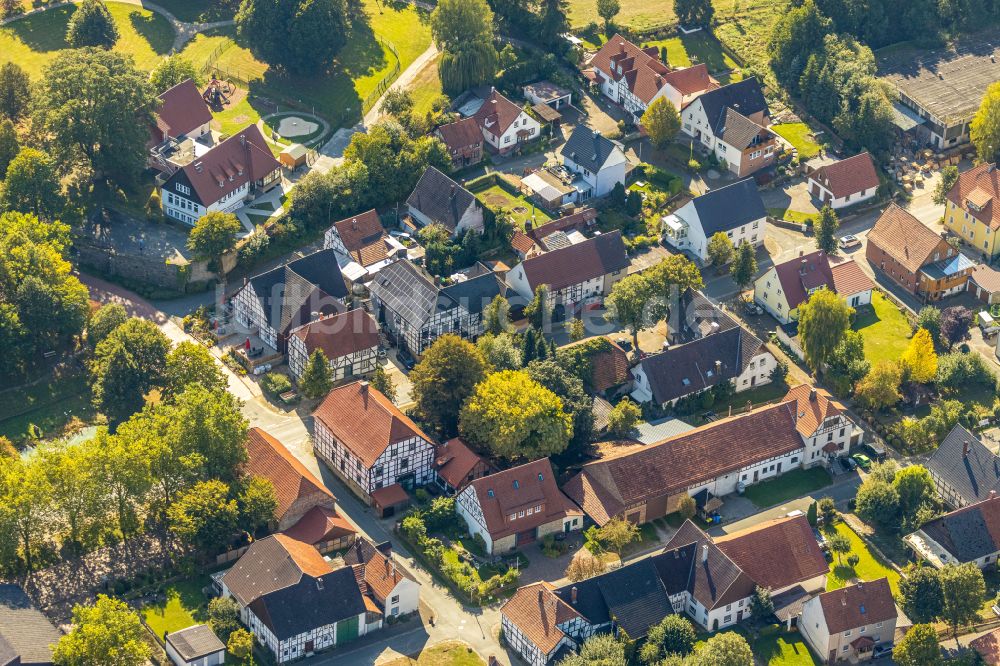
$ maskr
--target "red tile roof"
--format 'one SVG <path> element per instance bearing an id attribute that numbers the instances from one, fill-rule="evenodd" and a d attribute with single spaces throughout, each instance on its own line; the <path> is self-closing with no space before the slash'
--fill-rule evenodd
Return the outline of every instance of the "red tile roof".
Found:
<path id="1" fill-rule="evenodd" d="M 790 310 L 796 308 L 807 300 L 809 290 L 825 286 L 832 287 L 833 281 L 828 258 L 825 252 L 820 250 L 774 265 L 776 273 Z"/>
<path id="2" fill-rule="evenodd" d="M 574 609 L 552 592 L 553 586 L 545 581 L 521 587 L 501 608 L 499 612 L 511 622 L 536 646 L 547 655 L 554 650 L 565 635 L 557 626 L 581 617 Z"/>
<path id="3" fill-rule="evenodd" d="M 663 77 L 666 82 L 685 96 L 717 88 L 719 84 L 709 75 L 707 65 L 701 63 L 689 67 L 672 71 Z"/>
<path id="4" fill-rule="evenodd" d="M 615 82 L 625 78 L 629 90 L 645 104 L 649 104 L 666 83 L 665 77 L 670 73 L 669 68 L 657 58 L 658 52 L 655 47 L 645 50 L 630 42 L 618 34 L 603 45 L 588 64 L 606 75 L 610 75 Z M 622 73 L 617 72 L 620 66 Z"/>
<path id="5" fill-rule="evenodd" d="M 409 501 L 409 496 L 399 483 L 394 484 L 380 488 L 372 492 L 371 496 L 376 505 L 383 508 L 405 503 Z"/>
<path id="6" fill-rule="evenodd" d="M 884 577 L 873 581 L 861 582 L 836 590 L 823 593 L 818 598 L 826 620 L 828 630 L 831 635 L 871 624 L 897 619 L 897 612 L 888 580 Z"/>
<path id="7" fill-rule="evenodd" d="M 381 393 L 364 382 L 359 381 L 334 388 L 317 408 L 313 417 L 324 426 L 367 467 L 371 467 L 382 453 L 392 444 L 418 436 L 430 444 L 433 440 Z"/>
<path id="8" fill-rule="evenodd" d="M 335 540 L 356 533 L 355 529 L 346 519 L 327 507 L 321 506 L 315 506 L 304 514 L 294 525 L 282 532 L 286 536 L 305 543 L 314 544 Z"/>
<path id="9" fill-rule="evenodd" d="M 214 147 L 199 158 L 181 168 L 167 182 L 174 182 L 180 172 L 186 176 L 201 203 L 208 206 L 250 182 L 256 181 L 281 168 L 280 163 L 275 159 L 256 125 L 250 125 Z"/>
<path id="10" fill-rule="evenodd" d="M 205 103 L 194 81 L 187 79 L 159 95 L 161 104 L 156 113 L 156 124 L 160 134 L 159 140 L 163 141 L 166 135 L 175 138 L 185 135 L 203 125 L 211 122 L 212 116 L 211 111 Z"/>
<path id="11" fill-rule="evenodd" d="M 515 229 L 514 233 L 511 240 L 511 245 L 513 249 L 522 255 L 527 255 L 536 245 L 534 240 L 524 232 L 519 229 Z"/>
<path id="12" fill-rule="evenodd" d="M 472 481 L 466 491 L 475 493 L 490 535 L 494 540 L 557 520 L 569 515 L 577 515 L 581 513 L 559 489 L 548 458 L 544 458 Z M 517 518 L 510 520 L 510 514 L 519 514 Z M 541 510 L 535 513 L 534 509 L 539 506 Z M 529 507 L 533 512 L 528 515 Z"/>
<path id="13" fill-rule="evenodd" d="M 392 561 L 377 551 L 364 566 L 363 579 L 370 593 L 384 606 L 387 599 L 396 587 L 405 577 Z"/>
<path id="14" fill-rule="evenodd" d="M 374 208 L 355 216 L 338 221 L 333 224 L 337 231 L 346 249 L 352 253 L 360 250 L 386 235 L 377 213 Z"/>
<path id="15" fill-rule="evenodd" d="M 268 479 L 274 487 L 277 500 L 275 516 L 278 521 L 295 501 L 304 496 L 319 493 L 334 499 L 333 495 L 320 480 L 315 477 L 288 449 L 267 432 L 254 426 L 248 431 L 246 444 L 248 456 L 246 471 L 250 474 Z"/>
<path id="16" fill-rule="evenodd" d="M 842 198 L 848 195 L 856 194 L 868 189 L 879 187 L 879 181 L 872 158 L 866 151 L 855 156 L 820 167 L 810 177 L 831 192 L 835 198 Z"/>
<path id="17" fill-rule="evenodd" d="M 379 343 L 378 323 L 362 308 L 356 308 L 344 313 L 329 315 L 294 329 L 289 333 L 304 342 L 307 354 L 311 354 L 317 349 L 321 349 L 329 361 L 351 354 L 378 347 Z"/>
<path id="18" fill-rule="evenodd" d="M 871 279 L 854 260 L 848 260 L 840 263 L 831 264 L 831 272 L 834 290 L 842 297 L 847 297 L 865 291 L 873 289 L 875 285 Z"/>
<path id="19" fill-rule="evenodd" d="M 482 144 L 484 140 L 479 125 L 474 117 L 469 117 L 438 127 L 436 131 L 450 151 L 461 151 Z"/>
<path id="20" fill-rule="evenodd" d="M 616 230 L 575 244 L 526 259 L 522 264 L 525 276 L 532 290 L 543 284 L 548 285 L 551 290 L 557 290 L 624 269 L 628 266 L 628 259 L 620 231 Z"/>
<path id="21" fill-rule="evenodd" d="M 883 251 L 911 272 L 916 273 L 921 267 L 934 261 L 934 253 L 943 241 L 941 237 L 911 214 L 893 202 L 881 215 L 867 236 L 868 242 Z M 942 256 L 937 260 L 946 258 Z"/>
<path id="22" fill-rule="evenodd" d="M 1000 272 L 993 268 L 985 264 L 979 264 L 972 270 L 971 279 L 980 287 L 991 293 L 1000 291 Z"/>
<path id="23" fill-rule="evenodd" d="M 587 464 L 563 486 L 564 492 L 580 506 L 600 526 L 630 506 L 655 498 L 674 494 L 694 485 L 738 470 L 748 465 L 803 448 L 803 442 L 796 428 L 794 406 L 787 402 L 763 407 L 750 412 L 715 422 L 662 441 Z"/>
<path id="24" fill-rule="evenodd" d="M 969 642 L 969 646 L 978 652 L 983 658 L 987 666 L 996 666 L 1000 665 L 1000 627 Z"/>
<path id="25" fill-rule="evenodd" d="M 493 90 L 479 109 L 472 117 L 481 129 L 498 137 L 502 136 L 523 111 L 523 109 L 511 101 L 498 91 Z"/>
<path id="26" fill-rule="evenodd" d="M 762 588 L 781 589 L 826 574 L 829 566 L 805 516 L 773 519 L 751 528 L 716 538 L 715 544 Z"/>
<path id="27" fill-rule="evenodd" d="M 477 465 L 485 461 L 477 454 L 460 438 L 454 438 L 437 447 L 435 465 L 437 469 L 437 474 L 453 487 L 460 490 L 464 487 L 466 481 Z"/>
<path id="28" fill-rule="evenodd" d="M 815 388 L 807 384 L 801 384 L 789 390 L 782 401 L 795 401 L 795 408 L 797 412 L 796 426 L 799 432 L 805 437 L 811 437 L 825 419 L 846 414 L 846 407 L 838 401 L 837 402 L 827 390 Z"/>
<path id="29" fill-rule="evenodd" d="M 1000 173 L 997 169 L 995 164 L 982 164 L 961 174 L 947 196 L 950 201 L 993 229 L 1000 229 Z M 974 206 L 969 206 L 970 201 Z"/>

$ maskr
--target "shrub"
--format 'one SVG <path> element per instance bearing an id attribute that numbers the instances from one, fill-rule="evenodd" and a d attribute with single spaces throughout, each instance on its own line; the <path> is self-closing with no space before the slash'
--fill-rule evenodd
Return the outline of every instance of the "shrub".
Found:
<path id="1" fill-rule="evenodd" d="M 422 505 L 426 504 L 430 499 L 430 494 L 423 488 L 417 488 L 414 494 L 417 502 Z"/>
<path id="2" fill-rule="evenodd" d="M 290 380 L 286 375 L 280 373 L 272 372 L 265 375 L 260 382 L 261 388 L 266 392 L 272 395 L 279 395 L 292 389 L 292 384 Z"/>
<path id="3" fill-rule="evenodd" d="M 688 160 L 687 166 L 688 170 L 692 172 L 696 172 L 700 171 L 702 167 L 701 163 L 697 160 L 693 158 Z"/>

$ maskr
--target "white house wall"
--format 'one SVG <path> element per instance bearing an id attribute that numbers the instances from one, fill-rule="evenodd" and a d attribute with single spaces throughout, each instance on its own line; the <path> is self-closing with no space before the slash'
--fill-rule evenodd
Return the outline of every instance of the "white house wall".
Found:
<path id="1" fill-rule="evenodd" d="M 467 486 L 458 496 L 456 500 L 456 512 L 465 522 L 471 536 L 479 535 L 484 541 L 486 545 L 486 553 L 493 554 L 493 544 L 475 489 L 471 486 Z"/>

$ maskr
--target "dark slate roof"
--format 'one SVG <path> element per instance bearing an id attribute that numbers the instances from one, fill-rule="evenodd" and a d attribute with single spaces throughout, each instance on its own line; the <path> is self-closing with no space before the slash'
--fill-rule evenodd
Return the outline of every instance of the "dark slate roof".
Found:
<path id="1" fill-rule="evenodd" d="M 410 206 L 429 218 L 435 223 L 441 224 L 454 233 L 463 216 L 470 207 L 478 205 L 477 199 L 467 190 L 436 168 L 432 166 L 426 169 L 406 202 Z"/>
<path id="2" fill-rule="evenodd" d="M 706 336 L 646 357 L 641 361 L 641 367 L 649 382 L 655 401 L 660 404 L 709 388 L 723 381 L 731 380 L 739 376 L 763 344 L 757 337 L 739 326 Z"/>
<path id="3" fill-rule="evenodd" d="M 599 579 L 598 584 L 604 596 L 605 602 L 619 626 L 632 640 L 644 638 L 651 627 L 673 612 L 669 598 L 653 561 L 647 558 L 627 567 L 623 567 Z"/>
<path id="4" fill-rule="evenodd" d="M 704 93 L 696 100 L 701 103 L 705 111 L 708 122 L 712 126 L 715 136 L 719 136 L 726 125 L 726 110 L 731 107 L 746 117 L 762 111 L 769 117 L 770 113 L 760 85 L 756 78 L 750 77 L 739 82 L 730 84 Z"/>
<path id="5" fill-rule="evenodd" d="M 422 270 L 406 260 L 398 260 L 381 269 L 369 287 L 373 296 L 379 299 L 388 308 L 397 313 L 411 325 L 419 327 L 437 313 L 446 311 L 459 306 L 465 307 L 471 314 L 478 314 L 498 295 L 506 294 L 506 286 L 495 273 L 487 270 L 467 279 L 441 288 Z"/>
<path id="6" fill-rule="evenodd" d="M 1000 551 L 1000 497 L 993 497 L 957 510 L 939 517 L 923 525 L 921 531 L 943 547 L 960 563 L 969 562 Z"/>
<path id="7" fill-rule="evenodd" d="M 561 156 L 568 158 L 577 164 L 589 168 L 593 171 L 599 171 L 611 155 L 617 148 L 616 144 L 602 135 L 598 131 L 592 130 L 582 125 L 578 125 L 574 130 L 560 151 Z"/>
<path id="8" fill-rule="evenodd" d="M 166 635 L 166 642 L 174 647 L 178 654 L 186 661 L 191 662 L 227 649 L 226 647 L 208 625 L 198 624 Z"/>
<path id="9" fill-rule="evenodd" d="M 342 567 L 319 577 L 303 575 L 297 583 L 262 596 L 250 603 L 250 609 L 275 635 L 279 641 L 286 640 L 304 632 L 341 621 L 365 612 L 366 608 L 353 569 L 349 567 Z"/>
<path id="10" fill-rule="evenodd" d="M 766 210 L 754 180 L 750 177 L 723 187 L 715 189 L 693 199 L 692 204 L 697 212 L 706 238 L 710 238 L 719 231 L 725 232 L 766 217 Z"/>
<path id="11" fill-rule="evenodd" d="M 2 584 L 0 588 L 0 639 L 4 639 L 15 655 L 20 656 L 20 663 L 24 666 L 52 663 L 52 650 L 50 646 L 58 642 L 62 633 L 36 608 L 20 586 L 11 584 Z"/>
<path id="12" fill-rule="evenodd" d="M 334 310 L 326 297 L 342 299 L 349 294 L 333 249 L 324 249 L 251 278 L 250 282 L 272 328 L 281 333 L 287 333 L 290 329 L 309 322 L 309 310 Z"/>
<path id="13" fill-rule="evenodd" d="M 927 469 L 957 491 L 966 503 L 973 503 L 988 498 L 991 490 L 1000 490 L 1000 457 L 996 456 L 971 433 L 961 425 L 956 425 L 930 457 L 926 464 Z M 967 455 L 962 452 L 967 441 L 969 446 Z"/>
<path id="14" fill-rule="evenodd" d="M 752 145 L 762 132 L 767 134 L 768 130 L 732 108 L 727 107 L 721 131 L 718 136 L 727 144 L 741 150 L 745 149 Z"/>

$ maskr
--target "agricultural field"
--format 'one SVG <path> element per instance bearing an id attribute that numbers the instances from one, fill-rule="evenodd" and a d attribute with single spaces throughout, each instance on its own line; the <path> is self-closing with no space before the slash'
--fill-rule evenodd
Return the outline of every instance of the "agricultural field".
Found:
<path id="1" fill-rule="evenodd" d="M 70 4 L 50 9 L 21 19 L 0 28 L 0 62 L 15 61 L 34 79 L 39 79 L 44 67 L 61 51 L 68 48 L 65 38 L 68 22 L 76 8 Z M 150 70 L 169 52 L 174 40 L 174 31 L 167 19 L 160 15 L 134 5 L 109 2 L 107 6 L 119 30 L 120 38 L 113 50 L 131 55 L 140 69 Z"/>

